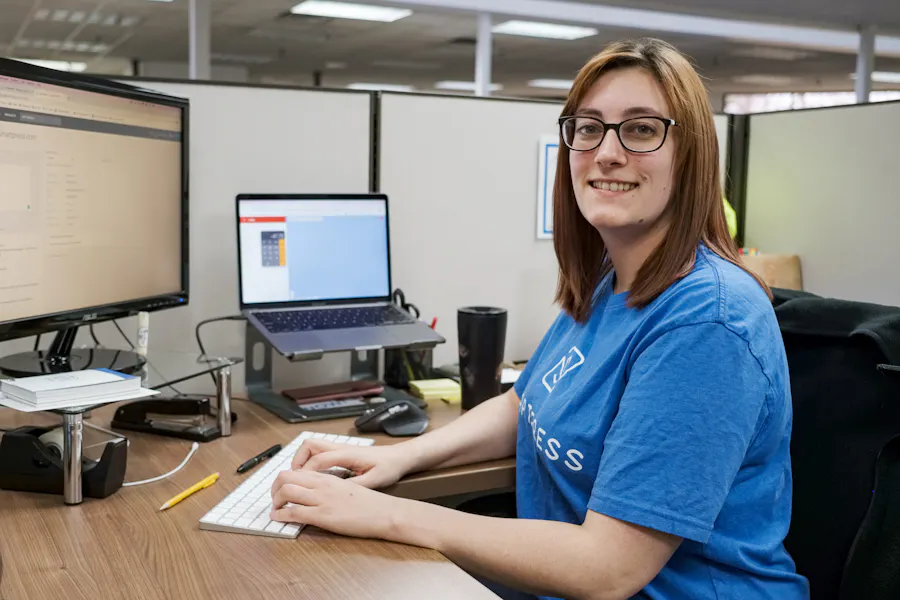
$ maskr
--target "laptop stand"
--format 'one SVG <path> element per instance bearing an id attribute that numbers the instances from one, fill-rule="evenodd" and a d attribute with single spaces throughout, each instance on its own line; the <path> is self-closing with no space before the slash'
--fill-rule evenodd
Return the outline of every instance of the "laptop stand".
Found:
<path id="1" fill-rule="evenodd" d="M 312 408 L 308 405 L 301 406 L 272 388 L 273 372 L 272 354 L 276 351 L 249 321 L 245 326 L 245 377 L 248 399 L 290 423 L 301 423 L 346 417 L 356 417 L 371 406 L 367 403 L 332 401 L 326 410 Z M 365 359 L 360 359 L 359 352 L 351 351 L 350 380 L 371 379 L 384 380 L 384 365 L 381 359 L 382 351 L 370 351 L 365 352 Z M 423 408 L 426 406 L 425 402 L 400 390 L 386 385 L 381 395 L 388 401 L 404 398 L 412 400 Z M 300 360 L 320 360 L 324 355 L 320 353 Z M 263 352 L 255 351 L 262 344 Z"/>

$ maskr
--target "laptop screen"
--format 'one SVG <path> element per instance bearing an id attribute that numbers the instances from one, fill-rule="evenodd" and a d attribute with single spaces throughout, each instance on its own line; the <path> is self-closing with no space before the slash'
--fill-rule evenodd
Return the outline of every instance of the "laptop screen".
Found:
<path id="1" fill-rule="evenodd" d="M 238 199 L 238 216 L 242 305 L 273 303 L 384 298 L 390 296 L 387 201 L 384 195 L 361 199 L 322 199 L 308 198 Z"/>

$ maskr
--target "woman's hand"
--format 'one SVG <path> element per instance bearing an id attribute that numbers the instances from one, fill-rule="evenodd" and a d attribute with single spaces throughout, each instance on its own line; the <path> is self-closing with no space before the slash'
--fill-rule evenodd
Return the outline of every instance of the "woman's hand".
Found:
<path id="1" fill-rule="evenodd" d="M 303 442 L 292 461 L 291 470 L 320 471 L 336 466 L 346 468 L 354 473 L 353 483 L 369 488 L 381 488 L 395 483 L 412 469 L 413 461 L 402 444 L 394 446 L 362 447 L 311 439 Z"/>
<path id="2" fill-rule="evenodd" d="M 282 471 L 273 484 L 273 509 L 268 518 L 281 522 L 292 522 L 315 526 L 338 534 L 357 537 L 389 539 L 396 516 L 404 500 L 361 486 L 352 479 L 344 479 L 310 470 Z"/>

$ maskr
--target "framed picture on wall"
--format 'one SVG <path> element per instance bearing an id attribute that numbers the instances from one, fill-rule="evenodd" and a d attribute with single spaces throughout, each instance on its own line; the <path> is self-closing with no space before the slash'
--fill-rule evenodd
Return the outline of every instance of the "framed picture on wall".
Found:
<path id="1" fill-rule="evenodd" d="M 542 135 L 539 142 L 539 161 L 537 195 L 537 239 L 551 239 L 553 234 L 553 192 L 557 162 L 559 139 L 558 135 Z"/>

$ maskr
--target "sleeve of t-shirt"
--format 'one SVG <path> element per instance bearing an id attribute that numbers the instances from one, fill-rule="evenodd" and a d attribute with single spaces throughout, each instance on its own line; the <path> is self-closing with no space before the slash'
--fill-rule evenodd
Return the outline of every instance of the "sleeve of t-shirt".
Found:
<path id="1" fill-rule="evenodd" d="M 555 334 L 563 315 L 559 314 L 545 333 L 531 357 L 527 361 L 525 366 L 513 386 L 515 392 L 520 400 L 536 365 L 549 341 Z"/>
<path id="2" fill-rule="evenodd" d="M 702 543 L 706 542 L 764 414 L 769 381 L 745 340 L 720 323 L 704 323 L 679 327 L 663 334 L 642 351 L 633 364 L 617 414 L 604 441 L 602 456 L 588 505 L 589 510 Z"/>

